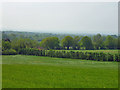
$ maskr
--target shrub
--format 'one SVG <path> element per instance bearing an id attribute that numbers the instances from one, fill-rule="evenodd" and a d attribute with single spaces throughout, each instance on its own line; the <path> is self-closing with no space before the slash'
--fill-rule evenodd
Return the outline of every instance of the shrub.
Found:
<path id="1" fill-rule="evenodd" d="M 59 51 L 57 56 L 59 57 L 57 58 L 63 58 L 63 56 L 62 52 Z"/>
<path id="2" fill-rule="evenodd" d="M 108 55 L 108 61 L 114 61 L 113 56 L 113 55 L 108 53 L 107 57 Z"/>
<path id="3" fill-rule="evenodd" d="M 70 56 L 70 52 L 65 52 L 67 53 L 64 53 L 65 58 L 70 58 L 71 54 Z"/>
<path id="4" fill-rule="evenodd" d="M 79 59 L 86 59 L 86 55 L 82 52 L 79 52 Z"/>
<path id="5" fill-rule="evenodd" d="M 74 58 L 75 54 L 76 53 L 72 51 L 68 52 L 70 53 L 70 58 Z"/>
<path id="6" fill-rule="evenodd" d="M 76 52 L 75 54 L 75 58 L 78 59 L 79 59 L 79 52 Z"/>
<path id="7" fill-rule="evenodd" d="M 103 61 L 107 61 L 107 54 L 106 54 L 102 52 L 100 54 L 100 60 Z"/>
<path id="8" fill-rule="evenodd" d="M 24 48 L 19 50 L 19 54 L 28 55 L 44 56 L 52 57 L 63 58 L 71 58 L 78 59 L 89 60 L 104 61 L 120 61 L 120 55 L 118 54 L 113 55 L 108 53 L 107 54 L 102 52 L 98 53 L 100 52 L 79 52 L 69 51 L 71 52 L 67 51 L 69 52 L 65 51 L 55 51 L 51 49 L 52 50 L 48 50 L 44 51 L 46 50 L 41 50 L 33 48 Z M 10 53 L 13 54 L 17 54 L 15 53 L 11 53 L 15 51 L 10 52 L 8 51 L 4 51 L 3 54 L 5 55 L 9 55 Z"/>
<path id="9" fill-rule="evenodd" d="M 12 49 L 8 49 L 3 51 L 2 50 L 2 55 L 16 55 L 17 54 L 16 50 Z"/>
<path id="10" fill-rule="evenodd" d="M 99 53 L 96 52 L 95 55 L 95 59 L 96 61 L 100 61 L 100 58 Z"/>
<path id="11" fill-rule="evenodd" d="M 45 56 L 45 50 L 41 50 L 33 48 L 24 48 L 19 50 L 19 54 L 28 55 L 32 55 L 41 56 Z"/>
<path id="12" fill-rule="evenodd" d="M 117 54 L 115 54 L 115 59 L 114 57 L 115 61 L 118 61 L 119 57 L 119 55 Z"/>
<path id="13" fill-rule="evenodd" d="M 91 53 L 91 58 L 90 56 L 91 59 L 89 60 L 95 60 L 95 53 Z"/>

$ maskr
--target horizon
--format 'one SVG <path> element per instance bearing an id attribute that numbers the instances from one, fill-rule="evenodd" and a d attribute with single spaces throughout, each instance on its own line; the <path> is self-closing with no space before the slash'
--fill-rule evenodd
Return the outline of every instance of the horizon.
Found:
<path id="1" fill-rule="evenodd" d="M 25 31 L 13 30 L 3 30 L 0 32 L 21 32 L 25 33 L 23 32 L 27 33 L 25 32 L 30 33 L 35 33 L 40 34 L 38 33 L 42 34 L 40 33 L 47 34 L 62 34 L 75 35 L 95 35 L 99 34 L 107 36 L 108 35 L 113 35 L 120 36 L 117 34 L 107 34 L 95 33 L 65 33 L 53 32 L 43 32 L 35 31 L 37 32 L 31 31 Z"/>

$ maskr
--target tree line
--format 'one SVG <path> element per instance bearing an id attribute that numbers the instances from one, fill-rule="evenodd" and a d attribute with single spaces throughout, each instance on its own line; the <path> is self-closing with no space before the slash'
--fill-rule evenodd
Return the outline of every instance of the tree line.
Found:
<path id="1" fill-rule="evenodd" d="M 106 61 L 119 61 L 120 59 L 120 54 L 114 54 L 116 55 L 97 52 L 75 52 L 73 51 L 67 52 L 64 50 L 92 50 L 109 49 L 119 49 L 119 45 L 120 37 L 116 38 L 109 35 L 105 38 L 103 37 L 99 34 L 98 34 L 91 38 L 87 36 L 79 37 L 81 36 L 73 36 L 75 37 L 70 36 L 66 36 L 61 40 L 57 37 L 49 37 L 45 38 L 40 42 L 26 38 L 22 38 L 11 40 L 8 38 L 2 40 L 2 55 L 14 55 L 18 54 L 27 55 L 46 56 L 51 57 L 66 58 L 83 59 L 87 60 Z"/>
<path id="2" fill-rule="evenodd" d="M 33 48 L 44 49 L 48 50 L 52 49 L 57 50 L 91 50 L 108 49 L 119 49 L 120 47 L 119 43 L 120 41 L 120 37 L 116 38 L 115 38 L 109 35 L 105 37 L 107 38 L 102 37 L 102 35 L 98 34 L 96 35 L 94 35 L 93 38 L 91 38 L 87 36 L 79 37 L 81 36 L 73 36 L 75 37 L 70 36 L 66 36 L 61 40 L 60 41 L 58 37 L 49 37 L 45 38 L 40 42 L 26 38 L 22 38 L 11 40 L 8 38 L 2 40 L 2 51 L 9 50 L 13 49 L 12 50 L 12 51 L 15 50 L 17 52 L 19 52 L 20 49 L 25 48 Z"/>
<path id="3" fill-rule="evenodd" d="M 102 37 L 101 34 L 98 34 L 92 37 L 94 38 L 92 40 L 90 37 L 86 36 L 82 37 L 76 36 L 75 37 L 69 36 L 65 36 L 60 42 L 59 38 L 55 37 L 49 37 L 44 39 L 40 42 L 40 46 L 41 46 L 47 49 L 59 49 L 66 50 L 64 49 L 69 50 L 69 49 L 74 50 L 92 50 L 107 49 L 119 49 L 119 47 L 118 42 L 120 41 L 120 37 L 116 38 L 113 37 L 109 35 L 105 38 Z"/>

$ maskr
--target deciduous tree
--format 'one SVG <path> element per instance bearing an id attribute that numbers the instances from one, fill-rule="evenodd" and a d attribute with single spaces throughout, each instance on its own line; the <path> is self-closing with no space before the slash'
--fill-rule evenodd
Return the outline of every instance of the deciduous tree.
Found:
<path id="1" fill-rule="evenodd" d="M 59 39 L 56 37 L 48 37 L 44 39 L 41 41 L 41 46 L 48 49 L 55 49 L 59 48 Z"/>
<path id="2" fill-rule="evenodd" d="M 69 49 L 69 47 L 73 45 L 73 38 L 70 36 L 66 36 L 62 39 L 61 43 L 63 48 L 64 47 L 65 48 L 66 46 L 68 51 Z"/>
<path id="3" fill-rule="evenodd" d="M 86 50 L 90 50 L 93 49 L 93 46 L 91 38 L 87 37 L 89 36 L 85 36 L 81 39 L 80 43 L 81 41 L 81 46 L 85 47 Z"/>

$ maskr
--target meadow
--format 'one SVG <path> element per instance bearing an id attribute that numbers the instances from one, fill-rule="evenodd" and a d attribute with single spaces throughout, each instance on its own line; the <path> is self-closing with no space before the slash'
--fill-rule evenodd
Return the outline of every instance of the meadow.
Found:
<path id="1" fill-rule="evenodd" d="M 55 58 L 38 56 L 12 55 L 7 56 L 3 55 L 2 58 L 2 87 L 5 88 L 117 88 L 118 86 L 118 62 L 111 62 L 97 61 L 85 60 L 75 59 L 59 58 Z"/>
<path id="2" fill-rule="evenodd" d="M 108 54 L 106 53 L 114 54 L 118 54 L 119 51 L 120 53 L 120 50 L 54 50 L 57 51 L 63 51 L 70 52 L 68 51 L 81 52 L 102 52 Z"/>

